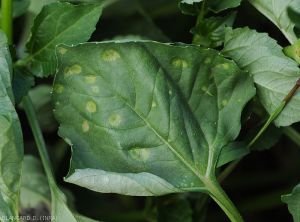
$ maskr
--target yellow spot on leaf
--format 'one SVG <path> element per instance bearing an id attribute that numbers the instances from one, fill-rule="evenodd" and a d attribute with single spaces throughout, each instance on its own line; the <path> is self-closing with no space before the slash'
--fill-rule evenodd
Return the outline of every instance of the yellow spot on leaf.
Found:
<path id="1" fill-rule="evenodd" d="M 88 84 L 92 84 L 96 82 L 96 76 L 92 75 L 87 75 L 89 76 L 85 76 L 85 82 Z"/>
<path id="2" fill-rule="evenodd" d="M 121 123 L 122 119 L 120 115 L 116 114 L 112 114 L 111 116 L 110 114 L 108 121 L 111 126 L 117 126 Z"/>
<path id="3" fill-rule="evenodd" d="M 76 64 L 77 65 L 74 65 L 70 67 L 66 67 L 64 71 L 64 76 L 67 77 L 77 74 L 80 74 L 82 70 L 81 66 Z"/>
<path id="4" fill-rule="evenodd" d="M 230 66 L 228 63 L 223 63 L 222 66 L 225 70 L 228 70 Z"/>
<path id="5" fill-rule="evenodd" d="M 225 107 L 227 105 L 228 101 L 227 100 L 223 100 L 222 103 L 223 106 Z"/>
<path id="6" fill-rule="evenodd" d="M 153 101 L 151 106 L 154 108 L 157 106 L 156 102 Z"/>
<path id="7" fill-rule="evenodd" d="M 103 60 L 107 62 L 111 62 L 116 60 L 120 58 L 120 55 L 116 50 L 110 49 L 106 50 L 102 53 L 102 55 L 101 56 Z"/>
<path id="8" fill-rule="evenodd" d="M 58 50 L 59 53 L 63 55 L 64 54 L 67 52 L 67 49 L 62 47 L 59 47 Z"/>
<path id="9" fill-rule="evenodd" d="M 188 64 L 186 60 L 178 58 L 174 58 L 172 61 L 172 65 L 177 68 L 184 68 L 188 67 Z"/>
<path id="10" fill-rule="evenodd" d="M 91 113 L 95 113 L 97 110 L 97 104 L 96 106 L 95 102 L 91 101 L 88 101 L 86 104 L 86 110 Z"/>
<path id="11" fill-rule="evenodd" d="M 84 120 L 82 124 L 82 128 L 83 132 L 88 132 L 89 130 L 89 124 L 87 120 Z"/>
<path id="12" fill-rule="evenodd" d="M 60 84 L 55 84 L 53 88 L 55 90 L 53 91 L 59 94 L 63 92 L 64 88 L 64 86 Z"/>
<path id="13" fill-rule="evenodd" d="M 145 161 L 149 159 L 150 155 L 150 153 L 149 148 L 134 148 L 136 149 L 131 149 L 129 152 L 130 156 L 134 159 L 136 160 Z"/>

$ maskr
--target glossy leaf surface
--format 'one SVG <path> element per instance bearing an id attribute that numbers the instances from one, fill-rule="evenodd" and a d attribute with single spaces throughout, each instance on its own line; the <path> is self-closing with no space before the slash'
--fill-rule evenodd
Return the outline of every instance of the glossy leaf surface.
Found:
<path id="1" fill-rule="evenodd" d="M 238 135 L 240 128 L 240 117 L 242 109 L 255 92 L 251 79 L 244 73 L 240 71 L 232 61 L 222 58 L 216 51 L 204 49 L 194 46 L 183 45 L 177 46 L 152 42 L 133 42 L 115 43 L 110 42 L 84 44 L 73 47 L 63 46 L 65 53 L 59 55 L 59 67 L 54 86 L 54 94 L 55 114 L 61 125 L 59 133 L 68 143 L 73 144 L 73 154 L 71 167 L 66 181 L 100 192 L 112 192 L 130 195 L 155 195 L 204 189 L 207 178 L 213 175 L 221 149 Z"/>

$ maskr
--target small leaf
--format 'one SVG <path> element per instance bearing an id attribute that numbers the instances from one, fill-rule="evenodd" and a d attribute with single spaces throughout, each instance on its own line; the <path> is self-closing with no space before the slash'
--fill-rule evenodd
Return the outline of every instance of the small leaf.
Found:
<path id="1" fill-rule="evenodd" d="M 11 76 L 12 65 L 5 36 L 1 31 L 0 34 L 0 52 L 1 56 L 0 71 L 0 129 L 0 160 L 1 164 L 0 171 L 0 216 L 7 217 L 14 217 L 18 216 L 18 207 L 20 182 L 23 154 L 23 144 L 22 133 L 19 120 L 12 101 Z"/>
<path id="2" fill-rule="evenodd" d="M 230 162 L 241 158 L 245 156 L 250 153 L 249 149 L 248 149 L 246 144 L 243 142 L 234 142 L 230 143 L 224 147 L 223 148 L 221 152 L 218 160 L 217 167 L 220 167 Z"/>
<path id="3" fill-rule="evenodd" d="M 194 39 L 193 43 L 198 44 L 202 46 L 208 47 L 215 48 L 222 45 L 225 39 L 225 27 L 234 25 L 233 24 L 236 16 L 236 13 L 229 13 L 229 14 L 223 17 L 210 17 L 201 21 L 197 24 L 197 26 L 192 29 L 192 33 L 194 34 Z"/>
<path id="4" fill-rule="evenodd" d="M 299 8 L 300 4 L 300 0 L 288 0 L 290 1 L 284 0 L 249 0 L 250 3 L 258 10 L 264 15 L 280 29 L 280 30 L 290 42 L 290 43 L 294 43 L 297 39 L 297 37 L 294 32 L 294 27 L 295 25 L 291 20 L 288 15 L 288 8 L 300 9 Z"/>
<path id="5" fill-rule="evenodd" d="M 293 59 L 298 63 L 300 64 L 300 39 L 298 40 L 293 44 L 284 48 L 284 53 L 288 56 Z"/>
<path id="6" fill-rule="evenodd" d="M 159 200 L 157 205 L 158 211 L 158 222 L 192 222 L 192 214 L 193 212 L 189 203 L 188 200 L 181 198 L 168 198 L 170 199 L 163 200 Z"/>
<path id="7" fill-rule="evenodd" d="M 282 197 L 282 201 L 287 204 L 288 204 L 288 208 L 290 212 L 293 216 L 294 222 L 300 222 L 300 184 L 293 189 L 293 190 L 291 194 L 283 195 Z"/>
<path id="8" fill-rule="evenodd" d="M 240 118 L 243 107 L 255 94 L 252 80 L 231 61 L 221 57 L 217 51 L 186 45 L 172 45 L 146 41 L 145 42 L 89 43 L 71 47 L 63 46 L 66 50 L 65 54 L 58 54 L 59 66 L 54 85 L 53 97 L 56 117 L 60 124 L 59 134 L 70 144 L 74 144 L 72 161 L 67 181 L 100 192 L 112 192 L 130 195 L 160 195 L 177 192 L 196 191 L 208 188 L 205 184 L 208 179 L 205 175 L 214 175 L 217 160 L 222 148 L 237 137 L 240 130 Z"/>
<path id="9" fill-rule="evenodd" d="M 241 3 L 241 0 L 214 0 L 212 1 L 208 1 L 208 6 L 213 12 L 218 13 L 227 9 L 238 7 Z"/>
<path id="10" fill-rule="evenodd" d="M 255 31 L 248 28 L 241 28 L 233 30 L 228 28 L 225 39 L 225 46 L 222 53 L 235 60 L 242 69 L 249 71 L 250 75 L 253 77 L 257 87 L 259 97 L 261 102 L 270 115 L 281 103 L 283 99 L 293 87 L 300 76 L 300 72 L 297 63 L 287 57 L 283 54 L 282 49 L 274 40 L 264 33 L 258 33 Z M 283 111 L 275 121 L 276 126 L 287 126 L 300 121 L 300 96 L 299 91 L 288 104 Z"/>
<path id="11" fill-rule="evenodd" d="M 61 43 L 70 44 L 75 44 L 84 42 L 88 40 L 94 30 L 99 18 L 101 11 L 101 5 L 74 5 L 67 3 L 61 3 L 57 2 L 49 5 L 46 5 L 35 19 L 30 40 L 27 45 L 29 56 L 22 61 L 22 60 L 18 63 L 22 65 L 29 63 L 31 71 L 38 77 L 45 77 L 51 74 L 54 74 L 56 67 L 55 46 Z"/>

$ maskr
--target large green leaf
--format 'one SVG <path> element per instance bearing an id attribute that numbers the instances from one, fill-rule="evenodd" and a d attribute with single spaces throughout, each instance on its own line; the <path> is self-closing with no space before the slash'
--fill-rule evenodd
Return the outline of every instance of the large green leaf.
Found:
<path id="1" fill-rule="evenodd" d="M 169 193 L 209 189 L 207 184 L 214 175 L 215 169 L 221 149 L 238 135 L 240 128 L 240 118 L 242 109 L 255 93 L 251 78 L 239 70 L 233 62 L 222 57 L 215 51 L 187 45 L 171 45 L 144 41 L 146 42 L 100 43 L 88 43 L 72 47 L 62 46 L 64 54 L 58 52 L 59 64 L 54 87 L 54 95 L 55 113 L 60 125 L 59 133 L 69 144 L 73 144 L 73 155 L 69 174 L 66 181 L 100 192 L 112 192 L 130 195 L 161 195 Z"/>
<path id="2" fill-rule="evenodd" d="M 300 222 L 300 185 L 297 185 L 293 190 L 291 194 L 286 195 L 282 196 L 282 201 L 288 204 L 288 208 L 290 212 L 293 216 L 294 222 Z"/>
<path id="3" fill-rule="evenodd" d="M 1 161 L 0 170 L 0 217 L 14 216 L 18 216 L 18 206 L 20 183 L 20 178 L 22 165 L 23 151 L 23 145 L 22 134 L 19 120 L 12 101 L 11 76 L 11 61 L 6 40 L 3 33 L 0 31 L 0 75 L 0 146 L 0 163 Z"/>
<path id="4" fill-rule="evenodd" d="M 299 69 L 296 62 L 287 57 L 283 54 L 282 49 L 274 40 L 264 33 L 258 33 L 255 31 L 248 28 L 242 28 L 233 30 L 228 29 L 225 39 L 225 46 L 223 52 L 226 55 L 234 59 L 241 68 L 249 71 L 251 76 L 253 77 L 257 87 L 260 100 L 263 105 L 268 112 L 271 113 L 278 107 L 284 97 L 285 97 L 295 84 L 300 75 Z M 275 121 L 276 126 L 287 126 L 292 124 L 292 123 L 300 121 L 300 93 L 297 93 Z"/>
<path id="5" fill-rule="evenodd" d="M 297 39 L 297 38 L 294 32 L 294 27 L 295 25 L 291 20 L 288 15 L 288 8 L 290 7 L 296 9 L 300 9 L 300 0 L 249 0 L 250 3 L 263 14 L 278 27 L 285 36 L 290 42 L 290 43 L 294 43 Z"/>
<path id="6" fill-rule="evenodd" d="M 37 76 L 42 77 L 54 74 L 56 67 L 55 46 L 61 43 L 70 44 L 74 44 L 87 41 L 90 37 L 95 28 L 101 12 L 101 5 L 74 5 L 67 3 L 61 3 L 57 2 L 49 5 L 46 5 L 35 19 L 30 40 L 27 45 L 27 49 L 29 54 L 27 58 L 20 62 L 20 64 L 25 63 L 25 64 L 29 63 L 32 72 Z"/>

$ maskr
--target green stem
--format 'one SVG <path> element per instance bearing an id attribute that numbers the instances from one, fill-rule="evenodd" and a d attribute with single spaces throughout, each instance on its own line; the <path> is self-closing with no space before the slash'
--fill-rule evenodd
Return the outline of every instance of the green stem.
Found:
<path id="1" fill-rule="evenodd" d="M 195 26 L 197 27 L 200 23 L 201 22 L 203 21 L 205 14 L 205 8 L 206 0 L 203 0 L 199 14 L 197 17 L 196 24 Z M 195 34 L 193 37 L 192 43 L 194 44 L 198 44 L 198 34 Z"/>
<path id="2" fill-rule="evenodd" d="M 36 112 L 35 111 L 31 100 L 28 95 L 23 98 L 23 106 L 31 128 L 37 147 L 44 167 L 50 186 L 51 187 L 56 187 L 56 183 L 53 174 L 51 167 L 51 163 L 48 155 L 44 139 L 39 124 L 37 120 Z"/>
<path id="3" fill-rule="evenodd" d="M 2 15 L 1 22 L 1 27 L 5 34 L 6 34 L 9 45 L 10 45 L 13 43 L 12 20 L 12 0 L 1 0 L 1 11 Z"/>
<path id="4" fill-rule="evenodd" d="M 283 129 L 283 133 L 288 137 L 300 147 L 300 133 L 292 127 L 290 126 L 291 127 L 286 127 Z"/>
<path id="5" fill-rule="evenodd" d="M 224 191 L 217 181 L 212 181 L 207 184 L 206 184 L 209 194 L 212 198 L 221 208 L 231 221 L 232 222 L 242 222 L 244 221 L 238 210 L 237 210 L 235 206 Z"/>

